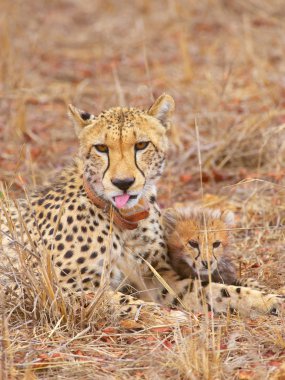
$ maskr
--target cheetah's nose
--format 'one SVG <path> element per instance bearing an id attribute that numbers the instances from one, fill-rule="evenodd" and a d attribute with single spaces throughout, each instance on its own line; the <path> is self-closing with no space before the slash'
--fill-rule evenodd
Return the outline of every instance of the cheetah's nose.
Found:
<path id="1" fill-rule="evenodd" d="M 208 269 L 208 261 L 206 260 L 202 260 L 202 264 L 204 267 L 204 268 Z M 213 262 L 212 259 L 210 262 L 210 267 Z"/>
<path id="2" fill-rule="evenodd" d="M 128 190 L 131 185 L 135 182 L 135 178 L 130 178 L 118 179 L 116 178 L 111 180 L 112 184 L 119 188 L 119 189 L 124 191 Z"/>

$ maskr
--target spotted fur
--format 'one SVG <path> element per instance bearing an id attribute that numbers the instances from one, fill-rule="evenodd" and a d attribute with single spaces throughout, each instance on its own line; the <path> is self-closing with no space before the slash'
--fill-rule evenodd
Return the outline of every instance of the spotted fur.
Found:
<path id="1" fill-rule="evenodd" d="M 160 211 L 157 205 L 155 183 L 162 173 L 167 150 L 167 141 L 166 132 L 171 126 L 171 116 L 174 109 L 174 101 L 169 95 L 161 95 L 147 112 L 134 108 L 112 108 L 96 116 L 70 106 L 70 113 L 80 145 L 78 156 L 70 167 L 65 169 L 54 182 L 30 195 L 28 201 L 22 201 L 17 208 L 2 204 L 0 219 L 2 235 L 1 242 L 1 273 L 6 273 L 6 278 L 0 279 L 3 286 L 11 286 L 10 279 L 16 280 L 13 274 L 12 267 L 18 268 L 20 262 L 30 266 L 36 266 L 38 262 L 50 258 L 52 265 L 52 273 L 57 279 L 62 290 L 68 292 L 92 292 L 99 288 L 103 273 L 107 273 L 109 278 L 112 298 L 122 312 L 133 317 L 142 305 L 155 309 L 156 305 L 182 305 L 190 310 L 203 311 L 205 305 L 217 312 L 226 312 L 229 307 L 237 309 L 242 313 L 248 314 L 252 309 L 262 314 L 276 309 L 280 302 L 279 296 L 271 295 L 264 296 L 261 292 L 219 284 L 206 285 L 203 287 L 193 280 L 183 279 L 174 271 L 168 257 Z M 116 205 L 116 197 L 128 193 L 129 199 L 123 208 L 129 208 L 137 204 L 141 197 L 145 197 L 149 204 L 149 216 L 140 222 L 135 230 L 122 230 L 112 222 L 112 215 L 94 205 L 85 192 L 83 184 L 83 174 L 95 193 L 111 204 Z M 136 290 L 136 298 L 116 291 L 118 287 L 123 281 Z M 117 186 L 118 181 L 123 181 L 129 187 L 122 189 Z M 168 284 L 166 289 L 159 279 L 159 275 Z"/>

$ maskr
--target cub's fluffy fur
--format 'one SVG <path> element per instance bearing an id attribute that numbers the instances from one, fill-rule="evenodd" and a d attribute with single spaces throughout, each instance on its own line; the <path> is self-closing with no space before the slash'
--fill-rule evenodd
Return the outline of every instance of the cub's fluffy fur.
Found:
<path id="1" fill-rule="evenodd" d="M 229 211 L 221 212 L 223 211 L 204 208 L 199 208 L 187 207 L 185 208 L 171 208 L 164 211 L 163 219 L 165 228 L 168 248 L 168 253 L 172 267 L 183 278 L 200 278 L 201 281 L 209 281 L 209 275 L 212 282 L 222 283 L 234 285 L 238 284 L 236 267 L 229 256 L 229 246 L 231 241 L 230 230 L 234 224 L 234 214 Z"/>

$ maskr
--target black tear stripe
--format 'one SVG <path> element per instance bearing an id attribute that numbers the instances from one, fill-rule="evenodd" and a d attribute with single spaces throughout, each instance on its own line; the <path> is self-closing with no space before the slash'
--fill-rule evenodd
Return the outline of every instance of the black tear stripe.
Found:
<path id="1" fill-rule="evenodd" d="M 159 152 L 159 151 L 155 144 L 151 141 L 150 142 L 151 144 L 154 148 L 157 153 Z"/>
<path id="2" fill-rule="evenodd" d="M 134 151 L 134 154 L 135 164 L 137 168 L 143 176 L 145 179 L 145 174 L 144 173 L 139 167 L 137 163 L 136 151 Z"/>
<path id="3" fill-rule="evenodd" d="M 103 173 L 102 178 L 103 181 L 104 177 L 110 166 L 110 164 L 109 151 L 107 154 L 108 162 L 107 167 Z"/>
<path id="4" fill-rule="evenodd" d="M 193 259 L 196 260 L 197 260 L 201 254 L 200 247 L 198 247 L 198 255 Z"/>

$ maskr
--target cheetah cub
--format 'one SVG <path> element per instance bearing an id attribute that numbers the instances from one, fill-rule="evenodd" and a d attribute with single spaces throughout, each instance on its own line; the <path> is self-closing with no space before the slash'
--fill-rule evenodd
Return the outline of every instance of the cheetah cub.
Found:
<path id="1" fill-rule="evenodd" d="M 203 282 L 208 282 L 210 277 L 212 282 L 238 286 L 244 286 L 264 290 L 263 286 L 253 279 L 238 279 L 236 267 L 230 256 L 230 250 L 232 239 L 230 230 L 234 225 L 234 213 L 230 211 L 221 211 L 216 209 L 185 207 L 187 208 L 167 209 L 164 213 L 163 219 L 166 229 L 166 235 L 170 262 L 173 268 L 183 279 L 187 278 L 198 279 Z"/>

